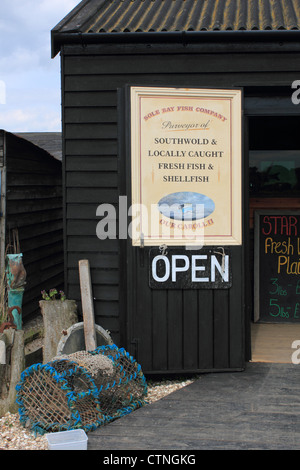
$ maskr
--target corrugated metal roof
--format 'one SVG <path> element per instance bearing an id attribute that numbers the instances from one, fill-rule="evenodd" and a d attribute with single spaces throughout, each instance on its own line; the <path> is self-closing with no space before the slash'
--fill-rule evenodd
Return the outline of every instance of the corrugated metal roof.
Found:
<path id="1" fill-rule="evenodd" d="M 215 34 L 235 35 L 247 32 L 264 34 L 268 31 L 278 35 L 289 31 L 289 38 L 294 37 L 300 29 L 300 0 L 82 0 L 52 31 L 52 57 L 58 53 L 62 44 L 70 43 L 99 42 L 109 40 L 142 40 L 142 35 L 144 41 L 166 33 L 166 40 L 182 34 L 201 36 Z M 120 34 L 124 37 L 121 39 L 116 37 Z"/>
<path id="2" fill-rule="evenodd" d="M 56 26 L 53 31 L 62 33 L 75 32 L 87 33 L 142 32 L 209 31 L 276 30 L 300 30 L 300 0 L 83 0 L 71 13 Z"/>

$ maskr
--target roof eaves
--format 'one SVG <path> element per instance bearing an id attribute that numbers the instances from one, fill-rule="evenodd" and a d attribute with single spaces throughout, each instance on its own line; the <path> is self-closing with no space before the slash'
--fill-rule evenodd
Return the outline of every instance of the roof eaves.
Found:
<path id="1" fill-rule="evenodd" d="M 212 42 L 223 41 L 241 42 L 248 41 L 264 41 L 268 38 L 268 41 L 300 41 L 300 30 L 296 29 L 290 30 L 274 30 L 270 29 L 260 30 L 255 29 L 251 30 L 242 29 L 238 30 L 229 30 L 176 31 L 129 32 L 113 32 L 109 33 L 105 32 L 92 33 L 70 32 L 58 32 L 52 31 L 52 59 L 60 52 L 62 45 L 81 44 L 81 45 L 110 43 L 115 44 L 127 44 L 131 43 L 134 44 L 179 43 L 186 44 L 190 42 L 197 42 L 214 41 Z"/>

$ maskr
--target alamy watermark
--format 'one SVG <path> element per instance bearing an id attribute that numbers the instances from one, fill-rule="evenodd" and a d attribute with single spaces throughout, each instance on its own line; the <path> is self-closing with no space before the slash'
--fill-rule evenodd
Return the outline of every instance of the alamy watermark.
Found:
<path id="1" fill-rule="evenodd" d="M 292 354 L 291 359 L 293 364 L 300 364 L 300 340 L 294 340 L 291 346 L 292 349 L 296 349 Z"/>
<path id="2" fill-rule="evenodd" d="M 200 249 L 203 245 L 205 227 L 213 225 L 213 220 L 205 217 L 205 208 L 203 204 L 197 204 L 193 205 L 185 204 L 174 204 L 170 205 L 166 204 L 159 205 L 153 203 L 150 207 L 140 204 L 133 204 L 128 209 L 127 196 L 119 196 L 118 210 L 113 204 L 102 204 L 97 207 L 96 216 L 101 218 L 96 227 L 96 235 L 100 240 L 111 239 L 127 239 L 128 237 L 134 240 L 143 238 L 143 234 L 150 234 L 162 239 L 166 238 L 188 242 L 192 242 L 191 249 Z M 164 218 L 162 214 L 168 215 Z"/>
<path id="3" fill-rule="evenodd" d="M 292 82 L 291 88 L 296 90 L 292 93 L 291 99 L 293 104 L 297 105 L 300 104 L 300 80 L 296 80 Z"/>

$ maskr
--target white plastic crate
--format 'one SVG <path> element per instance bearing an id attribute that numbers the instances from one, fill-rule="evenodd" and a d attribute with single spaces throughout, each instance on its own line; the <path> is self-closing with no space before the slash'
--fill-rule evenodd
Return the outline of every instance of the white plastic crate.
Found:
<path id="1" fill-rule="evenodd" d="M 46 436 L 48 443 L 48 450 L 87 450 L 87 442 L 88 438 L 85 432 L 81 428 L 76 430 L 64 431 L 46 434 Z"/>

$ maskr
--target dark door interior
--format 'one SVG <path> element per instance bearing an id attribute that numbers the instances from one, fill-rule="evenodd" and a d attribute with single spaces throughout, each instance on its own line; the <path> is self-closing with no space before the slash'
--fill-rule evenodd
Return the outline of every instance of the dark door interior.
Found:
<path id="1" fill-rule="evenodd" d="M 252 301 L 254 297 L 254 221 L 255 211 L 268 210 L 300 210 L 300 116 L 257 116 L 249 118 L 249 192 L 250 198 L 249 202 L 250 212 L 250 264 L 252 292 Z M 252 321 L 255 318 L 252 313 Z M 272 321 L 271 315 L 268 321 Z"/>

